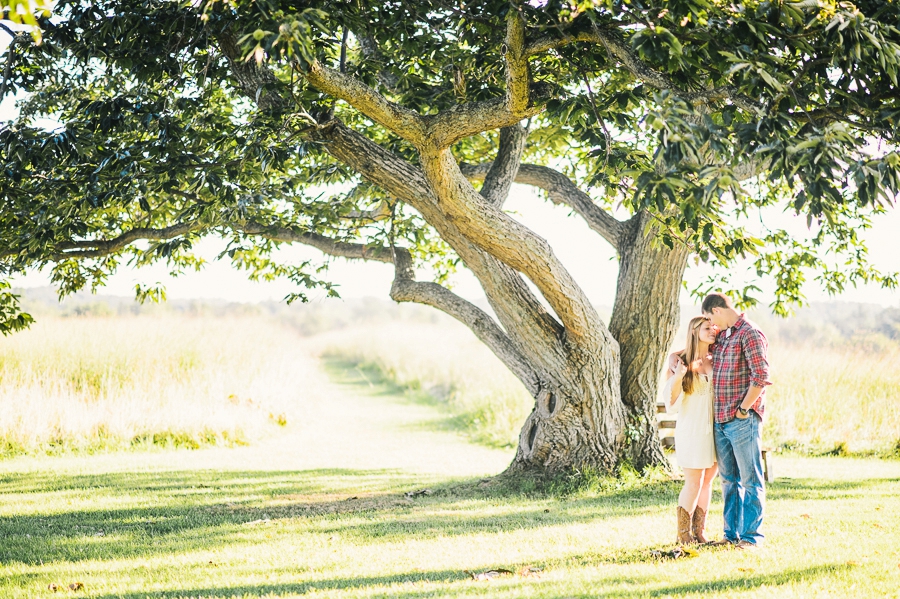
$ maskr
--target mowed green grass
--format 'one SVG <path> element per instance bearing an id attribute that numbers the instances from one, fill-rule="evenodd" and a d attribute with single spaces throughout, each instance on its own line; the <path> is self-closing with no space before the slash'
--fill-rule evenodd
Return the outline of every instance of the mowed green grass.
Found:
<path id="1" fill-rule="evenodd" d="M 895 517 L 900 489 L 896 464 L 838 459 L 802 459 L 782 464 L 792 472 L 809 469 L 833 476 L 783 479 L 770 486 L 766 548 L 754 552 L 702 549 L 698 557 L 664 561 L 653 557 L 650 551 L 670 549 L 677 482 L 637 482 L 623 487 L 563 496 L 503 492 L 474 481 L 453 481 L 388 471 L 325 470 L 298 472 L 258 471 L 178 471 L 173 457 L 173 470 L 135 474 L 4 474 L 0 486 L 3 505 L 0 521 L 0 591 L 3 597 L 30 598 L 48 595 L 48 584 L 82 582 L 85 590 L 70 595 L 97 597 L 283 597 L 306 596 L 363 597 L 661 597 L 665 596 L 764 597 L 896 597 L 900 586 L 900 525 Z M 528 565 L 543 569 L 539 576 L 508 575 L 491 581 L 474 581 L 468 573 L 503 568 L 516 571 Z M 425 486 L 434 493 L 410 500 L 403 493 Z"/>
<path id="2" fill-rule="evenodd" d="M 658 559 L 652 552 L 673 549 L 675 499 L 681 483 L 662 477 L 578 480 L 549 492 L 522 485 L 516 490 L 476 474 L 455 477 L 409 469 L 285 469 L 265 447 L 159 453 L 53 458 L 19 458 L 0 463 L 0 596 L 14 598 L 58 596 L 135 599 L 145 597 L 556 597 L 900 597 L 900 461 L 871 459 L 776 457 L 777 480 L 769 487 L 766 547 L 758 551 L 702 549 L 696 558 Z M 349 376 L 336 390 L 388 407 L 406 403 L 376 381 L 355 382 Z M 489 581 L 474 580 L 470 574 L 500 568 L 516 571 L 529 566 L 542 570 L 536 576 L 504 575 Z M 721 500 L 715 497 L 710 532 L 721 534 Z M 379 453 L 379 446 L 355 447 L 348 442 L 345 452 Z M 409 445 L 412 453 L 429 454 L 429 444 Z M 447 444 L 447 464 L 460 459 Z M 68 591 L 66 585 L 83 582 L 84 590 Z M 425 489 L 432 492 L 408 498 L 405 493 Z M 341 414 L 335 415 L 335 435 L 340 435 Z M 433 428 L 434 439 L 453 434 Z M 52 582 L 64 588 L 55 594 L 47 589 Z M 390 432 L 402 437 L 412 426 Z M 293 442 L 288 430 L 282 442 Z"/>

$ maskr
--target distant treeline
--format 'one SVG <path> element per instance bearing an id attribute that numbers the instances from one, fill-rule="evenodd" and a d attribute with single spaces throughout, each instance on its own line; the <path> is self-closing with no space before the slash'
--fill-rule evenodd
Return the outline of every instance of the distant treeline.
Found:
<path id="1" fill-rule="evenodd" d="M 290 306 L 282 302 L 243 303 L 220 300 L 173 300 L 159 304 L 138 304 L 133 298 L 78 293 L 60 302 L 51 287 L 20 289 L 23 305 L 38 318 L 45 316 L 70 317 L 85 316 L 146 315 L 172 313 L 220 316 L 255 315 L 269 316 L 289 325 L 304 336 L 370 324 L 398 321 L 432 323 L 446 322 L 453 320 L 434 309 L 425 306 L 406 304 L 399 305 L 385 298 L 328 299 L 304 304 L 296 303 Z M 885 307 L 874 304 L 852 303 L 835 301 L 816 303 L 798 310 L 794 316 L 786 319 L 774 316 L 764 309 L 751 311 L 748 316 L 762 327 L 769 337 L 781 343 L 836 345 L 849 342 L 876 349 L 886 343 L 900 343 L 900 307 Z M 695 307 L 684 305 L 681 310 L 684 323 L 699 310 Z M 611 313 L 611 308 L 602 306 L 597 308 L 605 318 Z"/>
<path id="2" fill-rule="evenodd" d="M 876 349 L 887 343 L 895 344 L 900 343 L 900 307 L 885 307 L 873 304 L 838 302 L 824 302 L 813 304 L 797 311 L 796 316 L 786 319 L 780 318 L 763 311 L 754 311 L 750 316 L 770 335 L 785 343 L 821 344 L 830 345 L 849 342 L 858 345 Z"/>
<path id="3" fill-rule="evenodd" d="M 131 297 L 98 295 L 82 292 L 66 297 L 61 303 L 52 287 L 40 287 L 15 290 L 20 295 L 23 307 L 35 317 L 130 316 L 177 314 L 220 317 L 257 315 L 270 317 L 290 326 L 303 336 L 307 336 L 357 326 L 395 321 L 409 321 L 435 323 L 453 319 L 430 307 L 410 304 L 400 304 L 381 298 L 328 299 L 306 303 L 295 303 L 289 306 L 284 302 L 273 301 L 254 303 L 244 303 L 213 299 L 171 300 L 157 304 L 151 303 L 140 304 Z"/>

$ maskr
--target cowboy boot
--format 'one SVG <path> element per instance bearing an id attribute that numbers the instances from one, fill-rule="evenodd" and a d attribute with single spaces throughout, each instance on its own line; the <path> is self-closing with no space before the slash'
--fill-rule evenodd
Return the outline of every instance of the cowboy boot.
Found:
<path id="1" fill-rule="evenodd" d="M 677 507 L 678 531 L 677 542 L 681 545 L 691 544 L 695 542 L 691 532 L 692 514 L 680 506 Z"/>
<path id="2" fill-rule="evenodd" d="M 695 510 L 692 516 L 692 534 L 696 541 L 701 544 L 705 544 L 709 542 L 705 535 L 705 529 L 707 512 L 698 506 Z"/>

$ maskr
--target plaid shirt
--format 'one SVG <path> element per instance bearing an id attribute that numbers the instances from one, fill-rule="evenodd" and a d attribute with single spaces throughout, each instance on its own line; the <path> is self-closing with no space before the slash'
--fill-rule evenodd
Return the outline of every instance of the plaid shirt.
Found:
<path id="1" fill-rule="evenodd" d="M 763 333 L 754 325 L 746 320 L 742 314 L 738 320 L 730 329 L 720 332 L 712 348 L 713 362 L 713 380 L 715 396 L 714 409 L 716 423 L 725 423 L 734 419 L 738 408 L 744 399 L 751 385 L 763 388 L 762 393 L 750 409 L 756 411 L 762 418 L 764 411 L 765 387 L 771 384 L 768 378 L 767 341 Z"/>

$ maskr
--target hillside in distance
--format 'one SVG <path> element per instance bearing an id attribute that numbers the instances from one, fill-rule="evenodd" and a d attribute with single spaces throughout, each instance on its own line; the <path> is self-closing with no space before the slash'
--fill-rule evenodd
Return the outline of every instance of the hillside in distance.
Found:
<path id="1" fill-rule="evenodd" d="M 329 299 L 307 303 L 295 303 L 289 306 L 282 302 L 241 303 L 207 299 L 199 300 L 176 299 L 157 304 L 139 304 L 131 297 L 78 293 L 59 301 L 53 287 L 36 287 L 16 290 L 21 295 L 23 307 L 36 317 L 135 316 L 171 313 L 220 317 L 258 315 L 279 320 L 306 336 L 358 326 L 394 322 L 439 324 L 453 322 L 451 318 L 432 308 L 411 304 L 398 304 L 388 299 L 372 297 L 344 299 Z M 773 315 L 764 307 L 749 311 L 748 316 L 763 328 L 771 340 L 790 344 L 810 343 L 831 345 L 848 342 L 877 347 L 885 343 L 900 343 L 900 299 L 896 307 L 888 307 L 872 304 L 835 301 L 814 303 L 798 310 L 791 318 L 781 318 Z M 699 307 L 682 304 L 682 329 L 676 336 L 675 345 L 679 344 L 686 322 L 699 311 Z M 598 305 L 600 315 L 607 319 L 612 308 Z"/>

